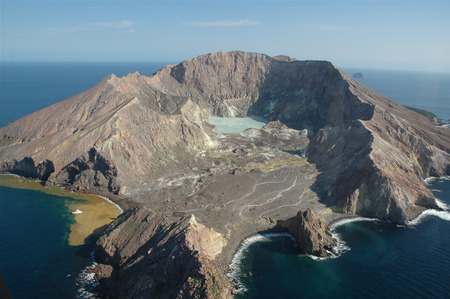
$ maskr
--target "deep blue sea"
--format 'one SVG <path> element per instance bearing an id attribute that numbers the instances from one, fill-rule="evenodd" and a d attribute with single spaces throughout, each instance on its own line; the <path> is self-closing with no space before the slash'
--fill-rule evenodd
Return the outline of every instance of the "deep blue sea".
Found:
<path id="1" fill-rule="evenodd" d="M 246 249 L 242 262 L 240 279 L 248 291 L 238 298 L 447 298 L 450 293 L 450 222 L 443 217 L 429 216 L 413 229 L 377 222 L 360 222 L 343 225 L 336 229 L 350 249 L 338 259 L 319 261 L 297 255 L 296 249 L 289 238 L 274 238 L 255 243 Z M 89 246 L 72 247 L 67 245 L 67 237 L 73 218 L 65 206 L 63 198 L 34 191 L 0 187 L 0 272 L 15 298 L 69 298 L 77 296 L 77 278 L 83 268 L 91 263 Z M 145 75 L 150 75 L 168 63 L 137 62 L 129 63 L 112 62 L 90 63 L 0 62 L 0 126 L 4 126 L 18 118 L 89 89 L 111 73 L 121 76 L 137 71 Z M 450 74 L 443 74 L 352 69 L 344 69 L 350 73 L 363 72 L 364 78 L 358 80 L 369 87 L 403 104 L 432 111 L 442 119 L 450 119 Z M 450 205 L 450 182 L 440 181 L 433 184 L 436 196 Z"/>
<path id="2" fill-rule="evenodd" d="M 151 76 L 156 71 L 170 63 L 159 62 L 47 62 L 0 62 L 0 128 L 11 122 L 31 113 L 78 94 L 89 89 L 99 82 L 105 77 L 112 74 L 120 77 L 138 71 L 143 75 Z"/>
<path id="3" fill-rule="evenodd" d="M 77 279 L 82 269 L 91 264 L 90 257 L 91 248 L 87 246 L 79 246 L 75 247 L 69 246 L 67 238 L 70 232 L 70 225 L 74 222 L 74 218 L 65 205 L 66 198 L 51 195 L 36 191 L 19 189 L 0 186 L 0 268 L 1 274 L 14 298 L 72 298 L 77 294 L 78 284 Z"/>
<path id="4" fill-rule="evenodd" d="M 448 73 L 441 73 L 410 71 L 383 70 L 367 69 L 343 68 L 348 74 L 352 75 L 357 72 L 363 73 L 363 78 L 356 79 L 361 83 L 381 94 L 403 105 L 423 109 L 432 112 L 445 122 L 449 122 L 450 116 L 450 69 Z"/>
<path id="5" fill-rule="evenodd" d="M 239 268 L 233 275 L 244 288 L 236 298 L 387 298 L 450 298 L 450 212 L 447 207 L 447 211 L 434 211 L 428 216 L 422 218 L 414 228 L 400 227 L 394 224 L 378 221 L 365 221 L 348 223 L 338 227 L 334 230 L 344 242 L 347 249 L 339 258 L 323 260 L 315 260 L 309 257 L 299 255 L 293 241 L 287 237 L 279 237 L 265 238 L 257 242 L 252 243 L 242 251 Z M 450 183 L 448 179 L 436 181 L 432 186 L 435 195 L 450 206 Z"/>

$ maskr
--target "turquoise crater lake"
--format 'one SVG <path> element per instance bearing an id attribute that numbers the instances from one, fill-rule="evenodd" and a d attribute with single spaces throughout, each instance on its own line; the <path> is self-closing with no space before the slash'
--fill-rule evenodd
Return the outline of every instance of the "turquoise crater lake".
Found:
<path id="1" fill-rule="evenodd" d="M 247 117 L 243 118 L 233 117 L 216 117 L 212 116 L 214 117 L 209 117 L 209 121 L 211 124 L 216 126 L 218 132 L 223 133 L 239 133 L 249 128 L 262 129 L 268 122 L 262 118 L 258 117 Z"/>

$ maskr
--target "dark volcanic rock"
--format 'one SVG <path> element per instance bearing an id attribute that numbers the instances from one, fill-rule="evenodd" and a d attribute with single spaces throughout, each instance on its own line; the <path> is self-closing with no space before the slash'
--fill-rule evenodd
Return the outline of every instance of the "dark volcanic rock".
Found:
<path id="1" fill-rule="evenodd" d="M 297 216 L 286 221 L 283 225 L 296 240 L 299 249 L 302 254 L 307 254 L 322 257 L 327 257 L 332 254 L 333 248 L 336 244 L 336 240 L 332 238 L 331 234 L 328 230 L 328 226 L 310 209 L 303 212 L 298 212 Z"/>
<path id="2" fill-rule="evenodd" d="M 54 167 L 53 162 L 47 159 L 36 165 L 34 160 L 30 157 L 25 157 L 20 161 L 14 160 L 11 162 L 6 161 L 2 164 L 1 169 L 8 172 L 30 178 L 40 179 L 41 180 L 46 181 L 55 170 Z"/>
<path id="3" fill-rule="evenodd" d="M 119 193 L 120 188 L 117 182 L 117 177 L 118 173 L 115 166 L 98 152 L 95 148 L 91 148 L 88 153 L 83 155 L 62 169 L 55 178 L 55 182 L 65 185 L 73 186 L 77 190 L 104 191 L 112 192 L 116 194 Z"/>

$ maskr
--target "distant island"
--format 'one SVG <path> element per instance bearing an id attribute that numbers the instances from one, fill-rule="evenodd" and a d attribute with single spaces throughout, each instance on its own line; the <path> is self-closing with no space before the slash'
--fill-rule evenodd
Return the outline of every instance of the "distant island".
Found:
<path id="1" fill-rule="evenodd" d="M 0 171 L 42 180 L 46 184 L 55 184 L 74 191 L 114 194 L 132 206 L 108 226 L 96 243 L 97 266 L 93 271 L 99 284 L 96 290 L 101 298 L 125 297 L 174 298 L 231 298 L 237 287 L 227 276 L 228 268 L 243 239 L 259 232 L 288 232 L 296 238 L 300 252 L 324 257 L 339 254 L 334 248 L 336 243 L 327 230 L 327 226 L 338 219 L 357 216 L 374 217 L 405 225 L 426 209 L 439 209 L 434 196 L 424 182 L 425 177 L 450 175 L 450 130 L 437 126 L 421 111 L 411 110 L 379 94 L 356 81 L 358 72 L 353 77 L 326 61 L 300 61 L 284 56 L 271 57 L 263 54 L 233 51 L 207 54 L 162 68 L 151 77 L 134 73 L 120 78 L 111 74 L 89 90 L 20 119 L 0 129 Z M 255 116 L 269 121 L 262 129 L 248 129 L 240 133 L 221 134 L 208 120 L 212 116 L 229 118 Z"/>
<path id="2" fill-rule="evenodd" d="M 364 78 L 363 74 L 361 72 L 357 72 L 355 73 L 354 73 L 352 77 L 357 79 Z"/>

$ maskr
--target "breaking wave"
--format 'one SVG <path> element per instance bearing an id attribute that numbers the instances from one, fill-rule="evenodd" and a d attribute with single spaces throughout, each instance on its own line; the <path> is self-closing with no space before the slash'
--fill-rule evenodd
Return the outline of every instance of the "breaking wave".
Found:
<path id="1" fill-rule="evenodd" d="M 78 287 L 77 294 L 76 298 L 84 299 L 91 298 L 95 297 L 95 294 L 91 291 L 99 284 L 95 279 L 95 274 L 93 271 L 96 266 L 97 266 L 97 262 L 95 261 L 94 252 L 93 250 L 91 253 L 91 259 L 92 263 L 81 271 L 77 278 L 77 285 Z"/>
<path id="2" fill-rule="evenodd" d="M 450 221 L 450 209 L 448 205 L 444 202 L 436 198 L 436 205 L 443 210 L 429 209 L 424 211 L 415 218 L 409 221 L 407 225 L 412 225 L 412 226 L 420 224 L 423 220 L 429 216 L 433 216 L 441 218 L 441 219 L 446 221 Z"/>
<path id="3" fill-rule="evenodd" d="M 437 198 L 435 200 L 438 207 L 443 210 L 446 211 L 444 210 L 449 210 L 449 206 L 444 202 Z"/>
<path id="4" fill-rule="evenodd" d="M 120 212 L 121 215 L 123 213 L 123 209 L 117 204 L 112 201 L 108 198 L 100 195 L 96 195 L 99 197 L 103 199 L 116 207 Z"/>
<path id="5" fill-rule="evenodd" d="M 450 181 L 450 176 L 444 176 L 440 177 L 428 177 L 424 179 L 425 184 L 428 186 L 434 182 L 438 180 L 445 180 Z"/>
<path id="6" fill-rule="evenodd" d="M 238 293 L 243 293 L 247 292 L 247 290 L 241 281 L 240 278 L 242 275 L 241 267 L 242 269 L 242 261 L 245 255 L 248 251 L 249 246 L 255 243 L 266 239 L 278 237 L 287 237 L 291 239 L 295 245 L 295 240 L 289 233 L 285 232 L 279 233 L 262 233 L 251 236 L 247 238 L 242 242 L 240 247 L 234 256 L 229 266 L 229 271 L 227 275 L 231 281 L 235 288 Z"/>
<path id="7" fill-rule="evenodd" d="M 348 218 L 345 218 L 338 220 L 334 222 L 330 225 L 330 230 L 331 232 L 335 231 L 336 228 L 343 225 L 354 222 L 367 221 L 378 221 L 380 220 L 376 218 L 358 217 L 352 217 Z"/>
<path id="8" fill-rule="evenodd" d="M 333 247 L 334 251 L 338 253 L 338 255 L 334 254 L 333 252 L 329 251 L 330 255 L 329 257 L 321 257 L 310 255 L 306 255 L 310 258 L 316 261 L 323 261 L 325 260 L 339 258 L 342 253 L 346 252 L 351 250 L 351 249 L 342 238 L 340 234 L 335 231 L 340 226 L 354 222 L 367 221 L 380 221 L 376 218 L 356 217 L 351 218 L 346 218 L 338 220 L 331 224 L 329 230 L 333 237 L 336 241 L 336 246 Z"/>

